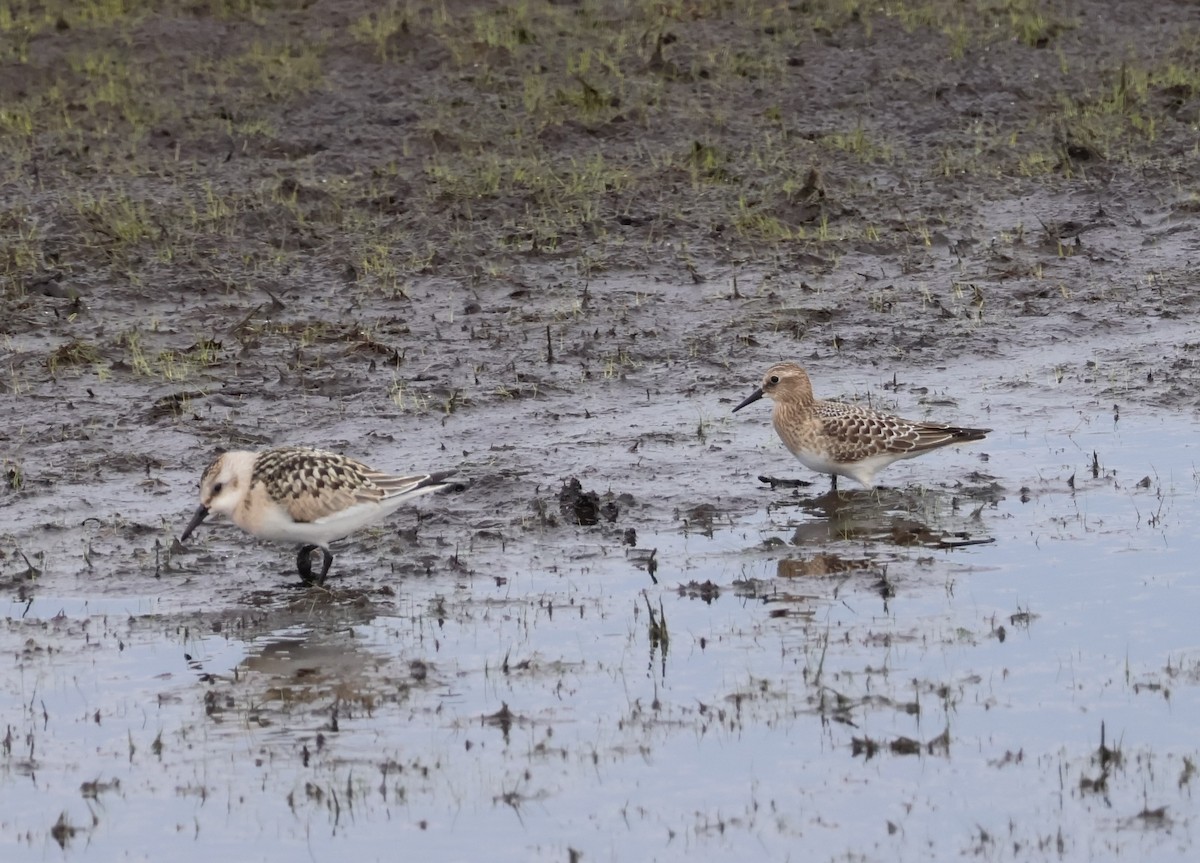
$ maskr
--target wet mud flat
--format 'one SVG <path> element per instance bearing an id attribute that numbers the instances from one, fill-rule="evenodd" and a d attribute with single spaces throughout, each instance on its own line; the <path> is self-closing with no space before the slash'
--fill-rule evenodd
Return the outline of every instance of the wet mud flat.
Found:
<path id="1" fill-rule="evenodd" d="M 5 859 L 328 858 L 392 859 L 398 842 L 421 859 L 903 859 L 1192 859 L 1199 652 L 1192 623 L 1196 524 L 1194 258 L 1197 12 L 1181 3 L 1113 10 L 1107 4 L 663 5 L 533 4 L 73 5 L 16 8 L 1 22 L 0 285 L 0 583 L 4 586 L 0 824 Z M 174 541 L 194 508 L 198 475 L 219 448 L 321 445 L 391 470 L 459 468 L 470 487 L 423 501 L 341 544 L 326 591 L 297 587 L 292 550 L 256 543 L 227 524 L 206 524 L 185 548 Z M 984 442 L 889 467 L 879 490 L 831 495 L 778 444 L 764 404 L 729 413 L 778 359 L 804 363 L 820 396 L 996 430 Z M 795 488 L 758 477 L 814 480 Z"/>

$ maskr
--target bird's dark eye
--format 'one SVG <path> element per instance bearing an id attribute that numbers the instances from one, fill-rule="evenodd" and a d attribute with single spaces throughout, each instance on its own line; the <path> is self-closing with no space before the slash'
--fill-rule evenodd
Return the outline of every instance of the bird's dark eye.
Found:
<path id="1" fill-rule="evenodd" d="M 212 491 L 213 495 L 219 494 L 222 490 L 223 484 L 219 482 L 214 484 Z"/>
<path id="2" fill-rule="evenodd" d="M 778 384 L 780 380 L 779 375 L 772 375 L 769 379 L 769 383 L 774 384 Z"/>

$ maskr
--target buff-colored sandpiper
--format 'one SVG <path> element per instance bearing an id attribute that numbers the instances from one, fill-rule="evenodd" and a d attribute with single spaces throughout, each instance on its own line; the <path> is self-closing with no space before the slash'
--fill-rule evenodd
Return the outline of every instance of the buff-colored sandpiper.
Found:
<path id="1" fill-rule="evenodd" d="M 240 528 L 257 537 L 271 541 L 300 544 L 296 567 L 303 581 L 320 584 L 325 578 L 334 559 L 328 544 L 384 518 L 416 496 L 442 490 L 453 485 L 445 481 L 457 471 L 397 476 L 375 470 L 357 461 L 335 453 L 302 447 L 280 447 L 259 452 L 229 451 L 218 456 L 202 475 L 200 490 L 201 505 L 179 539 L 184 542 L 212 511 L 230 517 Z M 321 574 L 313 576 L 311 553 L 318 548 L 324 553 Z"/>
<path id="2" fill-rule="evenodd" d="M 801 366 L 790 362 L 773 365 L 764 375 L 761 386 L 734 408 L 735 412 L 765 396 L 773 401 L 773 425 L 780 439 L 798 460 L 811 470 L 832 475 L 832 488 L 836 490 L 838 475 L 854 479 L 866 488 L 872 488 L 875 475 L 894 461 L 914 457 L 944 446 L 980 440 L 992 429 L 962 428 L 937 423 L 908 420 L 851 404 L 815 399 L 808 373 Z"/>

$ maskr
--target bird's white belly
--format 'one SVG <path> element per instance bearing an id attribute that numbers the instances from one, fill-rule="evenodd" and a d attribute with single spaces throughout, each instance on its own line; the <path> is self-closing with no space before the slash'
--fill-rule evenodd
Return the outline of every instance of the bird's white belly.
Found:
<path id="1" fill-rule="evenodd" d="M 840 475 L 855 480 L 868 489 L 874 487 L 873 478 L 876 473 L 895 461 L 909 456 L 911 454 L 884 453 L 873 455 L 853 462 L 839 462 L 822 453 L 812 452 L 794 452 L 795 457 L 809 469 L 820 473 Z"/>
<path id="2" fill-rule="evenodd" d="M 326 545 L 380 520 L 391 512 L 395 507 L 388 508 L 375 503 L 363 503 L 313 522 L 297 522 L 291 519 L 281 507 L 271 507 L 249 531 L 262 539 L 281 543 Z"/>
<path id="3" fill-rule="evenodd" d="M 816 472 L 828 474 L 838 474 L 846 476 L 851 476 L 846 470 L 846 465 L 834 460 L 822 453 L 810 452 L 794 452 L 795 457 L 806 467 Z"/>

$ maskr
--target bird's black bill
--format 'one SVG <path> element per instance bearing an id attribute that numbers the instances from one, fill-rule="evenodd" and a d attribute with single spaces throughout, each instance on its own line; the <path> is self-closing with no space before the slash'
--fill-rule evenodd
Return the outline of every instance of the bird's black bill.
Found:
<path id="1" fill-rule="evenodd" d="M 201 505 L 183 532 L 180 538 L 181 543 L 186 542 L 188 538 L 191 534 L 204 520 L 209 515 L 209 509 Z"/>
<path id="2" fill-rule="evenodd" d="M 732 412 L 735 412 L 762 398 L 764 394 L 760 386 L 744 400 L 734 408 Z"/>

